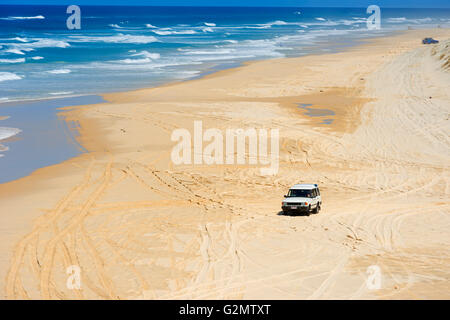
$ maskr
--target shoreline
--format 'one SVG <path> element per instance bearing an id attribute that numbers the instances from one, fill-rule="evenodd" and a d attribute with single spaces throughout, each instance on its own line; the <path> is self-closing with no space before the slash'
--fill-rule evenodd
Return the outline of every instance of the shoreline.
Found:
<path id="1" fill-rule="evenodd" d="M 318 49 L 312 53 L 308 53 L 304 55 L 299 53 L 293 56 L 280 58 L 254 59 L 236 62 L 232 63 L 230 67 L 223 67 L 230 64 L 223 62 L 200 73 L 199 75 L 189 79 L 170 81 L 154 87 L 144 87 L 121 91 L 91 93 L 62 96 L 57 96 L 45 98 L 14 100 L 0 102 L 0 111 L 4 110 L 3 108 L 43 103 L 47 102 L 51 104 L 63 100 L 78 99 L 82 99 L 99 96 L 103 99 L 109 95 L 125 94 L 131 92 L 142 90 L 149 90 L 157 88 L 173 86 L 184 82 L 191 81 L 201 80 L 210 76 L 214 77 L 217 74 L 228 71 L 232 72 L 237 69 L 256 63 L 266 61 L 275 61 L 281 59 L 296 59 L 309 56 L 314 56 L 341 53 L 349 51 L 359 46 L 369 45 L 373 41 L 377 39 L 387 37 L 384 35 L 379 35 L 371 37 L 363 38 L 350 41 L 345 44 L 341 43 L 338 47 L 341 47 L 341 50 L 330 50 L 330 52 L 324 52 Z M 0 181 L 0 185 L 6 183 L 14 181 L 31 175 L 36 170 L 64 162 L 80 155 L 79 153 L 71 156 L 61 161 L 53 161 L 45 166 L 39 166 L 29 173 L 16 178 L 3 181 Z M 79 107 L 83 107 L 97 103 L 84 104 L 78 106 L 73 104 L 69 106 L 62 106 L 55 109 L 55 116 L 65 118 L 65 113 L 62 111 Z M 77 128 L 71 128 L 71 122 L 64 120 L 70 133 L 71 138 L 78 141 L 77 137 L 79 133 Z M 390 30 L 387 36 L 394 36 L 402 34 L 406 30 Z M 296 101 L 287 103 L 288 104 L 295 105 Z M 8 115 L 4 120 L 10 118 Z M 85 147 L 80 144 L 81 149 Z M 104 100 L 106 104 L 109 101 Z M 330 124 L 325 122 L 322 124 Z"/>
<path id="2" fill-rule="evenodd" d="M 158 85 L 150 87 L 140 86 L 135 88 L 120 90 L 114 90 L 110 92 L 97 92 L 62 95 L 57 95 L 49 97 L 34 98 L 10 100 L 0 101 L 0 107 L 7 106 L 17 103 L 31 103 L 43 101 L 90 96 L 102 96 L 112 94 L 126 93 L 132 91 L 156 88 L 168 85 L 182 83 L 188 81 L 199 80 L 209 75 L 228 70 L 239 68 L 248 64 L 264 61 L 283 59 L 294 59 L 309 56 L 325 55 L 344 52 L 356 47 L 368 44 L 377 39 L 396 36 L 411 30 L 406 30 L 402 29 L 396 30 L 393 29 L 388 31 L 384 34 L 363 38 L 353 39 L 346 39 L 349 41 L 332 47 L 335 48 L 341 47 L 342 48 L 328 51 L 318 50 L 302 54 L 300 52 L 291 56 L 278 57 L 272 58 L 258 58 L 233 62 L 232 63 L 224 62 L 218 62 L 217 65 L 206 69 L 204 71 L 200 71 L 199 75 L 184 79 L 178 79 L 169 80 Z M 425 29 L 415 29 L 415 31 L 426 30 L 433 30 L 433 28 Z M 231 65 L 230 67 L 224 67 L 224 65 Z M 329 42 L 332 43 L 336 44 L 336 42 Z"/>
<path id="3" fill-rule="evenodd" d="M 76 123 L 71 123 L 63 120 L 64 116 L 61 112 L 61 107 L 91 104 L 97 104 L 105 102 L 100 96 L 90 96 L 53 99 L 48 101 L 42 100 L 12 103 L 0 107 L 0 111 L 9 117 L 0 122 L 0 126 L 17 131 L 12 138 L 2 139 L 1 142 L 9 147 L 4 151 L 0 166 L 4 173 L 0 178 L 0 183 L 4 183 L 21 178 L 33 173 L 37 169 L 63 162 L 84 152 L 83 147 L 77 143 L 76 138 L 77 134 Z"/>
<path id="4" fill-rule="evenodd" d="M 321 66 L 319 57 L 337 67 L 336 59 L 342 58 L 347 66 L 352 65 L 347 61 L 353 54 L 362 53 L 369 56 L 366 60 L 359 58 L 358 65 L 361 74 L 370 75 L 387 62 L 376 52 L 371 52 L 370 48 L 383 52 L 391 59 L 409 50 L 418 36 L 427 33 L 440 33 L 448 35 L 448 30 L 442 29 L 408 31 L 392 37 L 369 39 L 374 41 L 337 53 L 247 62 L 237 68 L 222 70 L 198 79 L 171 83 L 158 87 L 101 95 L 108 103 L 99 105 L 64 107 L 61 113 L 67 121 L 76 121 L 80 123 L 78 142 L 89 152 L 52 166 L 39 169 L 28 176 L 0 185 L 0 198 L 6 203 L 5 208 L 16 213 L 14 220 L 1 217 L 5 235 L 0 250 L 6 253 L 0 262 L 0 276 L 5 277 L 7 267 L 10 263 L 11 245 L 18 243 L 19 238 L 31 230 L 31 226 L 38 217 L 42 224 L 46 224 L 46 214 L 50 220 L 58 211 L 57 199 L 64 199 L 64 194 L 70 193 L 70 189 L 80 183 L 83 176 L 94 174 L 99 181 L 110 176 L 111 170 L 124 171 L 124 178 L 134 178 L 143 185 L 151 183 L 139 179 L 143 172 L 137 174 L 138 167 L 129 168 L 136 161 L 150 162 L 154 172 L 165 173 L 175 170 L 171 165 L 167 166 L 162 160 L 166 158 L 167 145 L 151 140 L 147 143 L 141 137 L 157 137 L 167 142 L 170 131 L 183 125 L 190 126 L 186 119 L 179 118 L 187 107 L 195 110 L 198 116 L 204 114 L 206 123 L 222 128 L 221 120 L 231 124 L 242 124 L 273 125 L 272 118 L 278 116 L 289 124 L 277 123 L 285 127 L 284 143 L 292 148 L 289 135 L 300 138 L 294 129 L 297 125 L 314 136 L 320 137 L 327 133 L 335 139 L 354 134 L 362 125 L 367 125 L 366 120 L 361 114 L 363 106 L 378 99 L 366 96 L 366 79 L 353 79 L 342 70 L 343 75 L 339 78 L 339 72 L 333 71 L 336 78 L 323 85 L 323 79 L 314 75 L 314 70 L 308 71 L 309 65 L 320 70 Z M 334 112 L 334 123 L 320 126 L 315 119 L 306 116 L 296 108 L 296 104 L 312 104 L 312 108 L 325 108 Z M 5 281 L 6 287 L 0 282 L 2 296 L 4 286 L 6 297 L 13 298 L 18 293 L 10 274 L 15 271 L 14 262 L 21 257 L 16 255 Z M 136 191 L 128 200 L 141 201 L 149 197 L 155 206 L 165 207 L 162 200 L 139 189 L 131 189 Z M 220 224 L 226 219 L 236 220 L 235 213 L 227 213 L 223 219 L 220 214 L 224 209 L 216 209 L 208 220 L 212 224 Z M 301 68 L 307 78 L 305 85 L 296 78 L 282 78 L 293 68 Z M 25 212 L 16 207 L 13 199 L 20 199 L 25 195 L 32 199 Z M 147 289 L 127 296 L 148 298 L 154 295 L 161 298 L 168 297 Z M 333 201 L 338 203 L 335 187 L 331 184 L 323 189 Z M 224 78 L 241 79 L 245 79 L 245 87 L 240 83 L 226 82 L 227 91 L 223 93 Z M 44 297 L 55 296 L 55 291 L 44 286 L 39 293 Z M 390 40 L 398 37 L 402 43 L 393 45 L 396 49 L 389 52 Z M 327 167 L 319 159 L 305 159 L 319 167 Z M 237 199 L 232 198 L 232 207 L 244 205 Z M 310 139 L 303 137 L 308 157 Z M 272 191 L 282 189 L 289 181 L 283 181 L 282 185 L 278 184 Z M 178 294 L 183 295 L 183 281 L 181 276 Z M 278 79 L 280 83 L 272 88 L 268 84 Z M 294 118 L 289 121 L 283 118 L 285 112 Z M 188 214 L 182 214 L 181 221 L 189 221 Z M 158 109 L 148 110 L 145 105 L 155 105 Z M 40 209 L 36 210 L 32 203 L 38 200 Z M 219 174 L 225 174 L 219 167 L 205 170 L 218 170 Z M 376 62 L 366 65 L 374 57 L 379 57 Z M 191 214 L 201 209 L 185 209 Z M 27 242 L 19 242 L 16 252 Z M 314 177 L 324 184 L 328 179 Z M 263 215 L 256 215 L 255 219 L 265 219 Z M 254 293 L 246 293 L 251 297 L 260 297 Z M 117 191 L 111 191 L 110 202 Z M 196 221 L 202 222 L 205 218 L 192 218 Z M 251 110 L 260 110 L 260 114 L 253 114 Z M 370 194 L 371 190 L 364 190 L 363 195 Z M 128 134 L 138 139 L 124 138 Z M 223 108 L 228 105 L 234 106 L 229 110 Z M 31 296 L 37 296 L 38 291 L 34 290 Z M 252 215 L 244 210 L 242 215 Z M 342 82 L 349 86 L 337 86 Z M 133 199 L 145 195 L 144 199 Z M 95 210 L 102 210 L 100 204 Z M 35 231 L 42 230 L 35 225 Z M 124 107 L 135 111 L 125 111 Z M 165 111 L 165 107 L 170 107 L 170 111 Z M 315 176 L 310 171 L 307 176 Z M 157 278 L 158 286 L 163 286 Z M 92 168 L 86 171 L 91 162 Z M 300 159 L 304 156 L 295 154 Z M 66 214 L 73 214 L 69 209 Z M 42 208 L 46 213 L 42 216 Z M 184 118 L 192 117 L 187 114 Z"/>

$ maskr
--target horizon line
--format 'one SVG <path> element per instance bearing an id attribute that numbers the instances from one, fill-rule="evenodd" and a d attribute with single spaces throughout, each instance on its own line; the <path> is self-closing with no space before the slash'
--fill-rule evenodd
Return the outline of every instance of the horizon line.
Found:
<path id="1" fill-rule="evenodd" d="M 131 4 L 127 5 L 121 4 L 82 4 L 77 6 L 90 7 L 157 7 L 162 8 L 177 7 L 196 8 L 194 7 L 203 8 L 291 8 L 295 9 L 306 8 L 344 8 L 365 9 L 366 6 L 359 7 L 347 6 L 339 6 L 341 7 L 333 6 L 274 6 L 236 6 L 212 5 L 208 6 L 198 5 L 149 5 Z M 44 4 L 10 3 L 0 3 L 0 6 L 56 6 L 65 7 L 71 4 L 50 4 L 42 3 Z M 397 9 L 450 9 L 450 5 L 449 7 L 400 7 L 380 6 L 380 8 Z"/>

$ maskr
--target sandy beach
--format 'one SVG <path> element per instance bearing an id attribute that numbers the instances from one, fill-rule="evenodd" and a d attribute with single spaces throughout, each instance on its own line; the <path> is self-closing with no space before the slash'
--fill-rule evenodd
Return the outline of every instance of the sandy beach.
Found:
<path id="1" fill-rule="evenodd" d="M 102 95 L 108 103 L 66 108 L 59 115 L 79 125 L 78 142 L 89 152 L 59 164 L 37 170 L 29 176 L 0 186 L 0 297 L 7 299 L 450 299 L 450 283 L 450 166 L 450 69 L 450 29 L 410 30 L 363 43 L 344 52 L 250 62 L 240 67 L 222 71 L 197 79 L 149 89 Z M 205 128 L 279 129 L 279 169 L 276 175 L 261 175 L 259 165 L 175 165 L 171 159 L 173 130 L 184 129 L 193 132 L 194 122 L 200 120 Z M 301 182 L 319 183 L 324 204 L 319 214 L 308 216 L 288 216 L 280 214 L 283 197 L 292 185 Z M 67 288 L 67 269 L 78 265 L 81 271 L 81 289 Z M 368 270 L 375 266 L 381 272 L 381 288 L 374 290 L 367 285 Z M 426 35 L 441 40 L 440 44 L 425 46 L 420 42 Z"/>

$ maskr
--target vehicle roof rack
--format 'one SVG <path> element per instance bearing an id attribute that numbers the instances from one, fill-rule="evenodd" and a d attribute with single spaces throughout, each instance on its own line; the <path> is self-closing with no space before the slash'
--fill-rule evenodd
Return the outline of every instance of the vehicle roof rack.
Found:
<path id="1" fill-rule="evenodd" d="M 296 189 L 313 189 L 318 187 L 318 184 L 306 183 L 298 183 L 300 184 L 296 184 L 291 188 Z"/>

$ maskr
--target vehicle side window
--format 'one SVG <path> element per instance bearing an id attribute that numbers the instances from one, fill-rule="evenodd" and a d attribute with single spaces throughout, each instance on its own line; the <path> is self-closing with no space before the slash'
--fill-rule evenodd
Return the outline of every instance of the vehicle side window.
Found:
<path id="1" fill-rule="evenodd" d="M 317 197 L 317 193 L 316 189 L 313 189 L 312 194 L 313 198 Z"/>
<path id="2" fill-rule="evenodd" d="M 317 189 L 316 188 L 318 196 L 320 196 L 320 191 L 321 190 Z"/>

